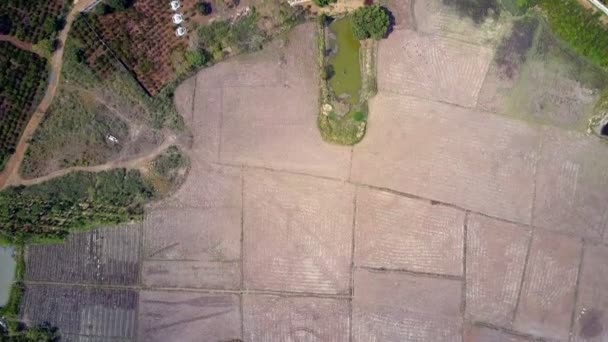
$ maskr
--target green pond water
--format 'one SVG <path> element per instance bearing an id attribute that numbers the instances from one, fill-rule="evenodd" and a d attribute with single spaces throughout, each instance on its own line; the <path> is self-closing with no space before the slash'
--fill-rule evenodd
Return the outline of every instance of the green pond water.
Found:
<path id="1" fill-rule="evenodd" d="M 14 249 L 10 247 L 0 247 L 0 307 L 4 306 L 7 302 L 9 297 L 10 290 L 14 280 L 14 276 L 16 264 L 14 257 Z"/>
<path id="2" fill-rule="evenodd" d="M 341 99 L 345 94 L 349 97 L 344 99 L 347 103 L 355 105 L 359 103 L 360 97 L 360 91 L 362 84 L 362 80 L 359 59 L 359 53 L 360 43 L 354 36 L 349 18 L 345 18 L 334 21 L 330 26 L 331 31 L 335 34 L 337 42 L 337 52 L 330 60 L 330 64 L 333 68 L 335 74 L 330 80 L 330 84 L 336 95 Z"/>

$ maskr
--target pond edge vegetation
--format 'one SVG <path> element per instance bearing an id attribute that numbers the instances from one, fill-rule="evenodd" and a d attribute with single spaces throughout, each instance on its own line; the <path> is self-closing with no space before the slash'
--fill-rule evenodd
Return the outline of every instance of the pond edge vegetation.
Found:
<path id="1" fill-rule="evenodd" d="M 368 101 L 377 94 L 377 66 L 378 40 L 385 37 L 388 33 L 390 24 L 388 10 L 384 7 L 374 5 L 359 8 L 351 13 L 336 15 L 332 17 L 322 14 L 317 17 L 317 59 L 319 77 L 320 97 L 317 123 L 322 139 L 329 143 L 341 145 L 354 145 L 360 142 L 364 137 L 367 129 L 368 109 Z M 347 113 L 340 114 L 336 113 L 336 105 L 340 103 L 338 96 L 332 88 L 330 83 L 332 70 L 327 48 L 328 32 L 331 22 L 337 20 L 349 20 L 355 37 L 360 40 L 359 57 L 359 65 L 362 83 L 359 93 L 360 99 L 359 104 L 350 105 Z M 356 18 L 371 18 L 367 13 L 382 13 L 380 20 L 367 20 L 363 22 Z"/>

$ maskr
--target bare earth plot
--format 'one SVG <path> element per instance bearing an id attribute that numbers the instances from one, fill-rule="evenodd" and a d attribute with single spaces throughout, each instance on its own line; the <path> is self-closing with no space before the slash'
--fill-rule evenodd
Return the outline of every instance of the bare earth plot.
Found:
<path id="1" fill-rule="evenodd" d="M 399 5 L 396 32 L 380 44 L 379 94 L 371 102 L 368 132 L 363 142 L 352 149 L 324 144 L 316 129 L 317 101 L 313 25 L 305 24 L 261 52 L 208 68 L 179 86 L 174 99 L 192 134 L 191 169 L 184 186 L 168 200 L 149 206 L 142 224 L 75 235 L 64 245 L 29 248 L 23 317 L 33 322 L 51 321 L 73 340 L 206 341 L 451 341 L 482 342 L 575 341 L 596 342 L 608 340 L 608 213 L 608 147 L 595 139 L 548 120 L 545 126 L 492 110 L 488 98 L 502 106 L 508 102 L 507 94 L 487 86 L 487 72 L 495 66 L 494 53 L 509 23 L 475 25 L 441 5 L 441 0 L 417 1 Z"/>

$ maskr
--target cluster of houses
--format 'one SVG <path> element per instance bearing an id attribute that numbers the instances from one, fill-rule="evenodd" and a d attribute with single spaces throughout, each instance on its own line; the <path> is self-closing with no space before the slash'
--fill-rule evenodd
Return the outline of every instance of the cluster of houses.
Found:
<path id="1" fill-rule="evenodd" d="M 170 6 L 171 10 L 175 13 L 172 16 L 172 20 L 175 25 L 177 25 L 177 27 L 175 31 L 176 36 L 181 37 L 185 36 L 187 33 L 187 29 L 181 25 L 184 21 L 183 13 L 182 15 L 179 11 L 180 7 L 181 9 L 181 4 L 179 0 L 174 0 L 170 2 Z"/>

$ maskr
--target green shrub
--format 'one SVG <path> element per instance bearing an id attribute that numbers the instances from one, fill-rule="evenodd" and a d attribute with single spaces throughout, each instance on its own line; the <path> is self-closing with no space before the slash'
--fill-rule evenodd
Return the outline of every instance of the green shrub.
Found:
<path id="1" fill-rule="evenodd" d="M 203 51 L 186 51 L 184 56 L 187 63 L 190 68 L 197 68 L 207 64 L 208 60 L 208 58 L 207 54 Z"/>
<path id="2" fill-rule="evenodd" d="M 386 36 L 388 32 L 390 23 L 390 19 L 386 9 L 377 5 L 373 5 L 371 6 L 361 7 L 354 12 L 351 19 L 352 20 L 353 32 L 356 38 L 360 40 L 371 38 L 378 40 Z"/>
<path id="3" fill-rule="evenodd" d="M 332 3 L 334 3 L 338 0 L 314 0 L 314 1 L 317 6 L 323 7 L 327 6 Z"/>
<path id="4" fill-rule="evenodd" d="M 242 52 L 251 52 L 261 49 L 265 37 L 258 27 L 257 24 L 259 17 L 254 8 L 249 15 L 232 24 L 226 21 L 216 21 L 206 26 L 198 28 L 199 48 L 213 58 L 215 62 L 222 60 L 228 52 L 235 54 Z"/>

